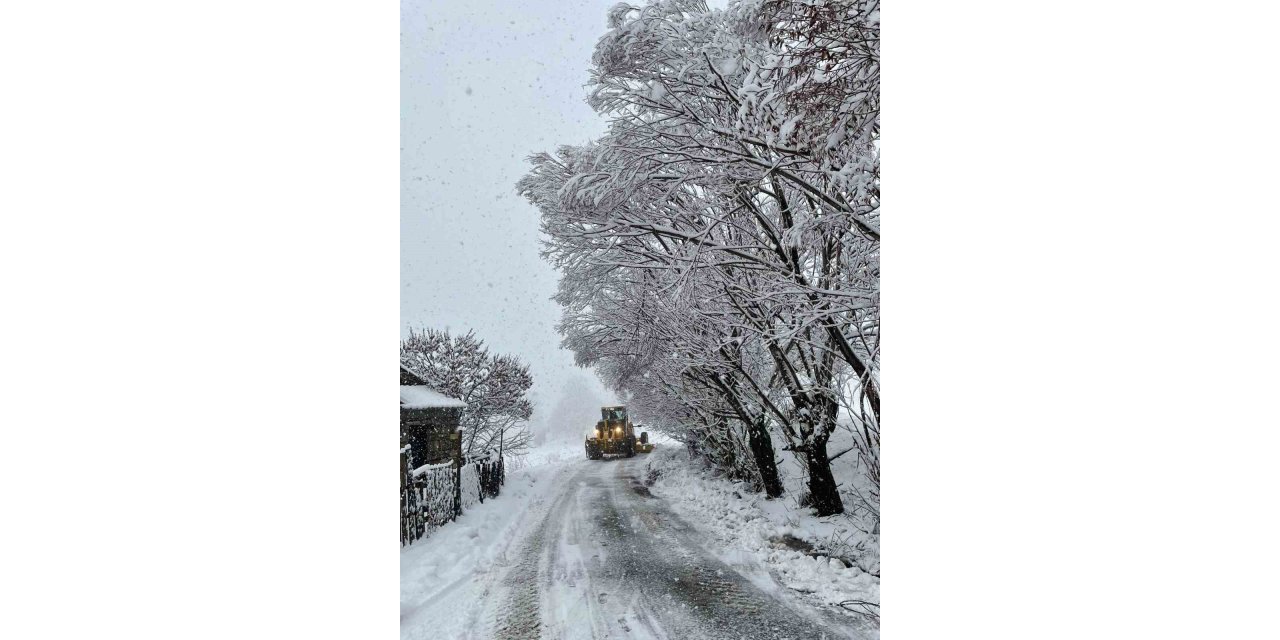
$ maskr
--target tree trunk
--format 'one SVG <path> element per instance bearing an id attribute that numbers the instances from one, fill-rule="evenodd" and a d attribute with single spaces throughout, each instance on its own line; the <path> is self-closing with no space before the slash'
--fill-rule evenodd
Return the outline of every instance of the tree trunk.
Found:
<path id="1" fill-rule="evenodd" d="M 825 441 L 815 442 L 804 451 L 809 477 L 809 489 L 812 506 L 816 509 L 818 517 L 844 513 L 843 505 L 831 470 Z"/>
<path id="2" fill-rule="evenodd" d="M 777 498 L 783 494 L 783 489 L 777 469 L 774 450 L 770 436 L 762 420 L 758 420 L 748 424 L 748 439 L 751 451 L 759 473 L 763 487 L 768 498 Z"/>
<path id="3" fill-rule="evenodd" d="M 763 417 L 754 417 L 737 396 L 736 384 L 731 384 L 732 379 L 728 380 L 718 375 L 713 375 L 708 379 L 720 390 L 746 428 L 749 448 L 756 465 L 762 486 L 768 498 L 776 498 L 782 496 L 783 488 L 778 474 L 773 446 Z M 722 350 L 722 354 L 729 355 Z"/>

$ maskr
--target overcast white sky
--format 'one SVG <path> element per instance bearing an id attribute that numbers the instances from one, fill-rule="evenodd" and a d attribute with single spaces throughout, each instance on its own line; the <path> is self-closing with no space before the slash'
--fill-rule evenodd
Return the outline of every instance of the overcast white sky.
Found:
<path id="1" fill-rule="evenodd" d="M 538 257 L 538 212 L 515 193 L 514 184 L 526 170 L 525 157 L 536 151 L 550 151 L 560 144 L 581 144 L 601 134 L 606 124 L 584 103 L 591 54 L 606 25 L 606 12 L 617 0 L 572 0 L 435 2 L 401 0 L 401 333 L 411 326 L 439 327 L 462 333 L 472 328 L 495 352 L 517 354 L 530 364 L 535 380 L 535 425 L 544 420 L 568 379 L 578 374 L 570 353 L 561 349 L 555 328 L 560 308 L 549 298 L 555 293 L 556 273 Z M 587 376 L 607 402 L 614 400 L 593 375 Z"/>

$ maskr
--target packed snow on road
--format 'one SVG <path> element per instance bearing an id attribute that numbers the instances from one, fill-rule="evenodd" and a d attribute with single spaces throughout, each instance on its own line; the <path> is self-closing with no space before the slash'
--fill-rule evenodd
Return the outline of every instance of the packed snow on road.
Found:
<path id="1" fill-rule="evenodd" d="M 580 442 L 553 442 L 531 451 L 521 469 L 510 472 L 501 495 L 475 507 L 401 551 L 401 633 L 404 640 L 456 638 L 878 638 L 879 564 L 875 533 L 857 531 L 853 517 L 818 518 L 784 498 L 769 500 L 702 467 L 676 442 L 659 438 L 655 453 L 627 458 L 586 459 Z"/>

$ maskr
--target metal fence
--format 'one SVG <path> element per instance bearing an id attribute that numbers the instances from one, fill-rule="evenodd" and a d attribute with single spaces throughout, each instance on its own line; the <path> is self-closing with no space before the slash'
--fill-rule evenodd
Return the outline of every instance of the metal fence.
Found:
<path id="1" fill-rule="evenodd" d="M 405 445 L 401 450 L 401 544 L 407 545 L 423 537 L 431 530 L 455 519 L 472 506 L 499 494 L 505 473 L 503 460 L 495 451 L 467 458 L 456 457 L 453 461 L 414 468 L 412 447 Z"/>

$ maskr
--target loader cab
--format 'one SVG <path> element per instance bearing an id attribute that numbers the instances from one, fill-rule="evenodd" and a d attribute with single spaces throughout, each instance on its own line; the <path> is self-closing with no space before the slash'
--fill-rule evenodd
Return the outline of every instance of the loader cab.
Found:
<path id="1" fill-rule="evenodd" d="M 622 406 L 602 407 L 602 420 L 596 425 L 601 434 L 601 438 L 607 440 L 623 440 L 634 437 L 633 428 L 628 416 L 626 407 Z"/>

